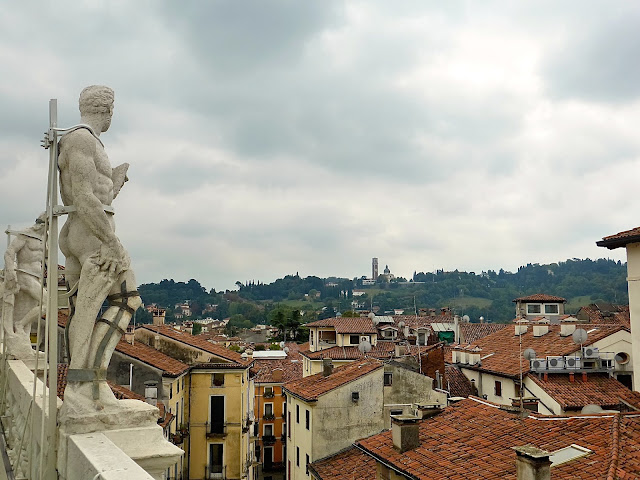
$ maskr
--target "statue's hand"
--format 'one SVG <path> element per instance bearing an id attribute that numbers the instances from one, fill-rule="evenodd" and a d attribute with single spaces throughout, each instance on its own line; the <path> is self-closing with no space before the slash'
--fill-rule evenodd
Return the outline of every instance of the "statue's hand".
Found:
<path id="1" fill-rule="evenodd" d="M 111 273 L 119 274 L 129 268 L 130 264 L 129 257 L 118 240 L 114 244 L 102 244 L 99 253 L 98 263 L 100 270 Z"/>

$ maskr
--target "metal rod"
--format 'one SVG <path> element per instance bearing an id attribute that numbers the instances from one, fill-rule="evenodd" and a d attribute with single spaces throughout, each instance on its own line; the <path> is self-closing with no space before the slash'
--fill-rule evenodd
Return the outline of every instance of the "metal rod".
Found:
<path id="1" fill-rule="evenodd" d="M 53 214 L 53 209 L 58 205 L 58 167 L 57 163 L 58 149 L 57 134 L 53 129 L 57 127 L 57 99 L 51 99 L 49 103 L 49 114 L 52 142 L 50 149 L 50 159 L 49 180 L 51 187 L 47 215 L 49 219 L 48 254 L 48 287 L 47 291 L 48 303 L 46 322 L 49 336 L 48 340 L 49 394 L 48 398 L 49 402 L 47 429 L 49 436 L 46 475 L 46 479 L 57 480 L 56 463 L 57 437 L 57 354 L 57 331 L 58 309 L 57 287 L 58 281 L 58 217 Z M 46 448 L 43 442 L 42 449 Z"/>

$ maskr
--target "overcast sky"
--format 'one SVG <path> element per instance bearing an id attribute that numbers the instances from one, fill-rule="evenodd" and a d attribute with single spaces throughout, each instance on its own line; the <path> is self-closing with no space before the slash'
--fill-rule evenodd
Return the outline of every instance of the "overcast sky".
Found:
<path id="1" fill-rule="evenodd" d="M 139 283 L 196 278 L 207 288 L 230 289 L 236 280 L 272 281 L 287 274 L 352 277 L 370 274 L 372 256 L 398 274 L 409 278 L 413 271 L 515 269 L 527 263 L 550 263 L 577 257 L 625 259 L 623 250 L 610 251 L 594 246 L 601 237 L 640 225 L 640 200 L 635 197 L 640 176 L 640 3 L 594 1 L 432 1 L 234 0 L 199 2 L 107 1 L 0 2 L 0 223 L 26 227 L 45 206 L 47 153 L 38 145 L 48 123 L 48 99 L 58 98 L 60 126 L 78 123 L 77 97 L 84 86 L 103 83 L 116 90 L 115 112 L 111 128 L 102 138 L 113 165 L 130 162 L 129 181 L 115 201 L 118 235 L 130 254 Z"/>

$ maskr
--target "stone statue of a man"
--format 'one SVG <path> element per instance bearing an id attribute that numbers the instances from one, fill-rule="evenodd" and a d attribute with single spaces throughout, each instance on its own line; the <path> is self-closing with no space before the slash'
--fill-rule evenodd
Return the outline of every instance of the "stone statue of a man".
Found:
<path id="1" fill-rule="evenodd" d="M 28 360 L 35 357 L 35 352 L 31 347 L 30 333 L 32 323 L 38 319 L 43 313 L 41 299 L 46 299 L 46 290 L 42 289 L 40 279 L 44 249 L 44 226 L 46 216 L 43 212 L 36 220 L 34 225 L 17 234 L 6 250 L 4 256 L 3 309 L 3 323 L 8 353 L 13 356 L 22 360 Z"/>
<path id="2" fill-rule="evenodd" d="M 72 313 L 67 326 L 70 361 L 65 399 L 66 408 L 101 409 L 117 401 L 106 383 L 106 371 L 115 347 L 125 330 L 134 312 L 141 305 L 133 272 L 130 268 L 130 259 L 115 233 L 114 211 L 111 205 L 126 180 L 127 164 L 112 168 L 100 137 L 110 127 L 113 110 L 114 91 L 104 86 L 89 86 L 80 93 L 79 104 L 82 126 L 64 135 L 59 143 L 60 190 L 64 206 L 73 206 L 60 233 L 59 246 L 66 258 L 65 276 L 70 286 L 77 284 L 77 297 L 71 299 Z M 110 308 L 98 319 L 101 306 L 107 298 Z"/>

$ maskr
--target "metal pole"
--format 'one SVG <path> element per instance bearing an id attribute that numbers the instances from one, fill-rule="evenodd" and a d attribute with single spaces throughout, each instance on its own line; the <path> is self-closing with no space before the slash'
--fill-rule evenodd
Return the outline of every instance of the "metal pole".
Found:
<path id="1" fill-rule="evenodd" d="M 54 209 L 58 204 L 58 170 L 57 159 L 58 153 L 57 134 L 54 130 L 57 126 L 57 99 L 51 99 L 49 103 L 50 138 L 53 142 L 50 148 L 49 177 L 50 186 L 47 213 L 49 224 L 48 247 L 48 280 L 47 285 L 48 305 L 46 319 L 46 324 L 48 328 L 48 378 L 49 382 L 48 411 L 49 415 L 46 427 L 48 437 L 46 470 L 45 479 L 57 480 L 56 464 L 57 438 L 57 374 L 58 356 L 57 333 L 58 307 L 57 287 L 58 283 L 58 218 L 54 213 Z M 42 445 L 43 450 L 46 445 Z"/>

